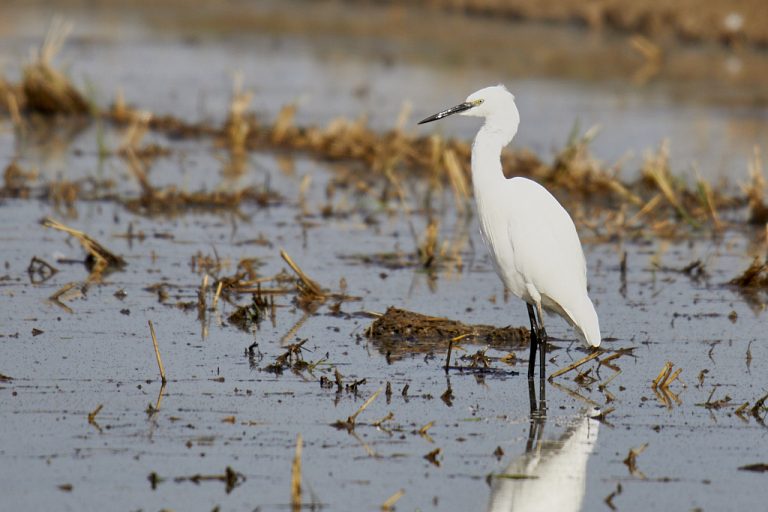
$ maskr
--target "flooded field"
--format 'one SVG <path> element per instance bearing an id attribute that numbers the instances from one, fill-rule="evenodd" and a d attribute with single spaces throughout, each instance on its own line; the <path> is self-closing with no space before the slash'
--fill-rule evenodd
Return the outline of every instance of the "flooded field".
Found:
<path id="1" fill-rule="evenodd" d="M 664 139 L 670 139 L 673 170 L 689 177 L 697 172 L 713 180 L 725 178 L 734 186 L 745 179 L 752 148 L 768 141 L 768 99 L 764 81 L 768 68 L 764 54 L 744 48 L 735 51 L 709 47 L 659 47 L 661 64 L 643 57 L 631 39 L 609 33 L 587 34 L 579 30 L 536 24 L 517 24 L 399 9 L 350 9 L 331 1 L 323 9 L 304 11 L 284 2 L 234 3 L 232 9 L 210 7 L 199 12 L 181 9 L 171 0 L 166 8 L 138 10 L 110 5 L 84 10 L 76 0 L 63 0 L 59 13 L 76 24 L 60 63 L 99 105 L 108 105 L 120 89 L 129 103 L 156 113 L 169 113 L 188 120 L 223 120 L 227 112 L 233 74 L 241 72 L 245 86 L 254 92 L 252 107 L 259 116 L 271 120 L 286 103 L 297 103 L 296 117 L 300 124 L 324 124 L 337 117 L 356 118 L 363 116 L 376 130 L 392 129 L 404 104 L 411 105 L 412 120 L 420 119 L 438 106 L 452 104 L 485 85 L 503 82 L 515 93 L 523 124 L 515 140 L 516 147 L 529 148 L 546 159 L 565 143 L 575 125 L 582 131 L 598 125 L 601 131 L 591 144 L 597 156 L 608 165 L 620 167 L 624 176 L 634 177 L 645 153 L 656 150 Z M 0 68 L 12 77 L 48 28 L 52 14 L 30 7 L 28 2 L 11 2 L 8 13 L 17 23 L 0 25 L 4 39 Z M 449 123 L 433 129 L 468 140 L 474 135 L 474 123 Z M 474 41 L 470 47 L 450 35 L 458 31 Z"/>
<path id="2" fill-rule="evenodd" d="M 730 282 L 766 256 L 765 222 L 746 197 L 719 195 L 747 182 L 753 145 L 766 143 L 766 105 L 747 107 L 703 98 L 680 101 L 663 82 L 649 89 L 529 76 L 518 80 L 489 65 L 430 66 L 420 59 L 371 57 L 382 48 L 396 56 L 391 39 L 356 56 L 322 38 L 293 33 L 233 35 L 164 32 L 140 19 L 117 32 L 102 24 L 78 26 L 57 60 L 70 62 L 68 75 L 93 85 L 95 102 L 106 108 L 120 87 L 130 105 L 185 122 L 227 128 L 197 135 L 159 123 L 122 122 L 118 112 L 75 119 L 28 117 L 20 126 L 10 115 L 0 118 L 0 165 L 5 171 L 0 203 L 0 486 L 7 509 L 248 510 L 761 510 L 768 496 L 764 486 L 768 451 L 766 412 L 765 269 L 743 287 Z M 519 98 L 524 123 L 514 144 L 548 162 L 558 153 L 572 177 L 589 160 L 561 157 L 573 124 L 605 126 L 589 150 L 604 162 L 651 148 L 670 137 L 673 170 L 683 172 L 693 160 L 712 183 L 725 176 L 731 184 L 697 196 L 632 160 L 623 177 L 658 181 L 658 191 L 642 181 L 630 182 L 628 206 L 606 197 L 613 180 L 583 171 L 596 189 L 570 187 L 552 172 L 547 178 L 578 223 L 588 263 L 590 293 L 601 319 L 604 352 L 549 381 L 527 381 L 526 307 L 506 296 L 479 236 L 477 221 L 454 176 L 433 175 L 418 166 L 386 166 L 388 153 L 357 157 L 329 130 L 319 133 L 293 129 L 368 114 L 375 134 L 403 126 L 384 147 L 408 156 L 436 127 L 415 127 L 415 119 L 461 100 L 480 85 L 504 79 Z M 550 318 L 549 374 L 589 356 L 562 320 Z M 8 28 L 7 67 L 41 39 L 46 23 L 20 8 L 17 27 Z M 246 142 L 249 111 L 270 122 L 268 134 Z M 254 91 L 253 100 L 232 101 L 232 73 L 243 70 L 242 91 Z M 94 240 L 124 261 L 101 261 L 82 248 Z M 477 125 L 469 121 L 438 128 L 468 140 Z M 386 324 L 393 307 L 428 316 Z M 75 236 L 40 223 L 48 217 L 82 233 Z M 149 321 L 153 327 L 167 382 L 161 382 Z M 284 106 L 298 100 L 296 119 L 288 119 Z M 480 325 L 514 329 L 487 332 Z M 407 99 L 413 115 L 400 114 Z M 281 142 L 280 136 L 311 141 Z"/>

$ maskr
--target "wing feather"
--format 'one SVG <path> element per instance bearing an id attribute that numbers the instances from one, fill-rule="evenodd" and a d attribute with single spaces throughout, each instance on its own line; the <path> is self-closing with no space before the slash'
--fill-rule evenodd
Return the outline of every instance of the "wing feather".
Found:
<path id="1" fill-rule="evenodd" d="M 517 270 L 526 282 L 533 285 L 539 293 L 567 310 L 580 303 L 587 294 L 586 262 L 578 235 L 571 217 L 555 198 L 543 187 L 534 181 L 523 178 L 513 178 L 510 189 L 514 191 L 512 201 L 513 214 L 508 216 L 507 231 Z"/>

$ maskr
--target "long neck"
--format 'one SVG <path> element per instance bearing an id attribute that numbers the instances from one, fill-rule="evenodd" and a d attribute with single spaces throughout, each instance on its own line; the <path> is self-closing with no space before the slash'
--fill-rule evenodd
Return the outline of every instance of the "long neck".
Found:
<path id="1" fill-rule="evenodd" d="M 477 202 L 482 204 L 482 196 L 486 193 L 490 193 L 498 189 L 499 185 L 505 181 L 500 158 L 502 149 L 508 144 L 514 135 L 514 131 L 508 130 L 499 130 L 491 123 L 486 122 L 479 131 L 473 143 L 471 161 L 473 185 Z"/>

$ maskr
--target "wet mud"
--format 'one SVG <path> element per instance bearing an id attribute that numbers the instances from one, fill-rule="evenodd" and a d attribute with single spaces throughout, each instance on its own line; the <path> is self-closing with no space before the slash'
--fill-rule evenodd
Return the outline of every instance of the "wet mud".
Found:
<path id="1" fill-rule="evenodd" d="M 429 316 L 396 308 L 391 306 L 371 324 L 367 332 L 368 336 L 375 342 L 385 343 L 389 346 L 408 343 L 413 346 L 427 348 L 431 342 L 442 342 L 447 349 L 447 340 L 460 339 L 465 343 L 483 344 L 510 349 L 517 348 L 527 345 L 529 338 L 529 330 L 524 327 L 496 327 L 488 325 L 468 325 L 458 321 L 445 318 Z"/>

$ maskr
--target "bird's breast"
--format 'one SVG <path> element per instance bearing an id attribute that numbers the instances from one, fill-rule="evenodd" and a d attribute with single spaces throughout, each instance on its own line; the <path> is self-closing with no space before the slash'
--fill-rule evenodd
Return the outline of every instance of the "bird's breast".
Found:
<path id="1" fill-rule="evenodd" d="M 523 276 L 518 270 L 515 260 L 514 248 L 510 242 L 507 226 L 507 214 L 503 205 L 498 203 L 487 197 L 476 197 L 481 236 L 491 258 L 494 269 L 506 287 L 513 295 L 526 301 L 531 302 Z"/>

